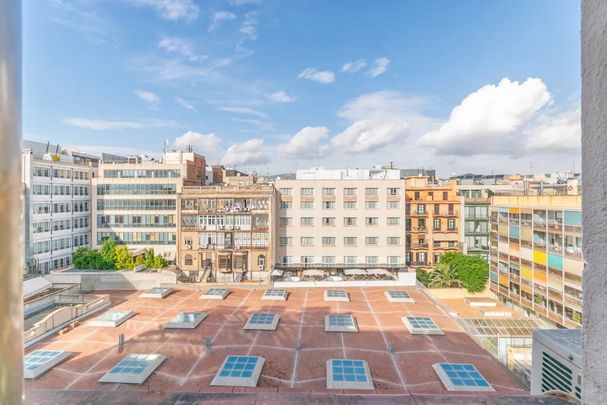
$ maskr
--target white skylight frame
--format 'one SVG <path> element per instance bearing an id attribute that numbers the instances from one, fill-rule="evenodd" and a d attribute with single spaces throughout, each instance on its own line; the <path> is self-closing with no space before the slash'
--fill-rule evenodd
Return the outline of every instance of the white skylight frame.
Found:
<path id="1" fill-rule="evenodd" d="M 159 287 L 154 287 L 150 289 L 139 295 L 140 298 L 153 298 L 162 299 L 171 294 L 171 293 L 175 290 L 171 288 Z"/>
<path id="2" fill-rule="evenodd" d="M 359 330 L 356 319 L 353 315 L 349 314 L 329 314 L 325 316 L 325 332 L 351 332 L 355 333 L 360 331 Z M 332 324 L 331 319 L 339 318 L 344 320 L 349 318 L 351 322 L 346 322 L 346 324 Z M 340 321 L 337 322 L 341 323 Z"/>
<path id="3" fill-rule="evenodd" d="M 92 320 L 87 323 L 88 326 L 103 327 L 118 327 L 129 319 L 135 316 L 137 313 L 133 311 L 111 310 L 106 312 L 98 317 Z M 114 319 L 110 319 L 112 314 L 121 314 Z"/>
<path id="4" fill-rule="evenodd" d="M 504 318 L 511 317 L 513 313 L 509 308 L 483 307 L 478 307 L 478 310 L 482 316 L 487 317 L 495 317 Z"/>
<path id="5" fill-rule="evenodd" d="M 324 293 L 324 301 L 331 302 L 350 302 L 350 299 L 349 292 L 345 290 L 325 290 Z M 339 294 L 340 295 L 335 295 L 335 294 Z"/>
<path id="6" fill-rule="evenodd" d="M 286 301 L 288 296 L 288 291 L 285 289 L 267 289 L 264 293 L 261 298 L 261 300 L 280 301 Z"/>
<path id="7" fill-rule="evenodd" d="M 485 391 L 483 392 L 496 391 L 493 387 L 483 375 L 478 371 L 474 365 L 467 363 L 438 363 L 431 365 L 444 386 L 449 391 Z M 476 383 L 459 385 L 455 382 L 459 379 L 462 383 L 468 381 L 485 381 L 481 384 Z M 453 377 L 448 374 L 453 372 L 457 373 L 461 372 L 468 376 L 468 378 L 460 377 L 461 376 Z M 462 367 L 465 369 L 459 370 L 446 370 L 444 366 L 451 366 Z M 476 377 L 477 374 L 480 378 Z"/>
<path id="8" fill-rule="evenodd" d="M 229 355 L 225 359 L 211 382 L 210 386 L 252 387 L 256 387 L 264 365 L 265 359 L 259 356 L 251 356 Z M 234 365 L 238 364 L 238 360 L 242 358 L 246 358 L 248 363 L 245 363 L 244 368 L 236 369 Z M 255 359 L 255 363 L 251 363 L 249 359 Z M 235 359 L 235 361 L 230 363 L 230 359 Z M 227 365 L 232 363 L 232 367 Z M 237 376 L 240 372 L 242 376 Z M 232 375 L 232 373 L 236 373 L 237 375 Z M 254 364 L 251 368 L 250 364 Z"/>
<path id="9" fill-rule="evenodd" d="M 252 314 L 249 318 L 243 329 L 246 330 L 261 330 L 272 331 L 276 330 L 280 319 L 279 315 L 275 313 L 263 312 L 258 312 Z M 261 323 L 255 322 L 256 318 L 264 318 L 270 322 L 268 323 Z"/>
<path id="10" fill-rule="evenodd" d="M 168 322 L 164 324 L 164 329 L 194 329 L 209 315 L 202 311 L 193 311 L 191 312 L 181 312 L 176 315 Z M 189 318 L 193 318 L 190 321 Z"/>
<path id="11" fill-rule="evenodd" d="M 405 316 L 401 318 L 401 319 L 409 331 L 412 335 L 420 334 L 425 335 L 443 335 L 445 334 L 435 322 L 431 317 L 423 316 Z M 419 327 L 418 324 L 420 321 L 424 323 L 431 323 L 426 327 Z"/>
<path id="12" fill-rule="evenodd" d="M 68 358 L 73 353 L 66 351 L 44 350 L 35 350 L 24 357 L 23 371 L 25 379 L 35 379 L 48 371 Z"/>
<path id="13" fill-rule="evenodd" d="M 126 356 L 97 381 L 101 383 L 115 383 L 138 384 L 144 383 L 157 368 L 166 360 L 166 356 L 156 353 L 147 353 L 143 354 L 130 354 Z M 125 371 L 120 372 L 120 368 Z"/>
<path id="14" fill-rule="evenodd" d="M 207 290 L 206 290 L 204 294 L 203 294 L 198 298 L 202 299 L 206 299 L 223 300 L 230 294 L 230 290 L 226 288 L 211 288 Z"/>
<path id="15" fill-rule="evenodd" d="M 465 304 L 475 307 L 496 307 L 497 305 L 497 301 L 488 297 L 465 297 L 464 300 Z"/>
<path id="16" fill-rule="evenodd" d="M 356 359 L 329 359 L 326 363 L 326 385 L 327 389 L 345 389 L 374 390 L 374 384 L 367 361 Z"/>
<path id="17" fill-rule="evenodd" d="M 415 303 L 415 301 L 410 295 L 407 291 L 401 290 L 386 290 L 384 293 L 385 298 L 390 302 L 395 303 Z M 406 297 L 393 296 L 394 293 L 401 294 L 406 294 Z"/>

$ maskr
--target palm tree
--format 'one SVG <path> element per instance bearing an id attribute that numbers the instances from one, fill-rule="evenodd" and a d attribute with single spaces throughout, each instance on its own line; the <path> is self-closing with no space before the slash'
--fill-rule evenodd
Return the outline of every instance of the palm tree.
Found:
<path id="1" fill-rule="evenodd" d="M 461 283 L 457 276 L 457 274 L 454 267 L 447 263 L 438 263 L 435 270 L 429 275 L 429 287 L 434 288 L 444 288 L 457 287 L 461 286 Z"/>

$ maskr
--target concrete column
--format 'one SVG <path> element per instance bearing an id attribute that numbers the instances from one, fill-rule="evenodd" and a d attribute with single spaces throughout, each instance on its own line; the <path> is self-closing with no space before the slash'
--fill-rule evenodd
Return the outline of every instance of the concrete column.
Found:
<path id="1" fill-rule="evenodd" d="M 21 0 L 0 0 L 0 404 L 18 404 L 22 402 L 23 388 L 22 362 L 23 354 L 23 317 L 22 280 L 24 272 L 23 249 L 22 187 L 21 174 Z"/>
<path id="2" fill-rule="evenodd" d="M 607 404 L 607 0 L 582 0 L 582 148 L 583 196 L 583 252 L 587 265 L 583 274 L 583 329 L 582 334 L 583 356 L 583 386 L 582 391 L 584 403 L 591 404 Z"/>

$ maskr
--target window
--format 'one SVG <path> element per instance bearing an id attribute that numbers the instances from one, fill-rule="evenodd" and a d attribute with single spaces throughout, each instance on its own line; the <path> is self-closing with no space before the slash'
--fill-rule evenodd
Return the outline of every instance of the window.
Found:
<path id="1" fill-rule="evenodd" d="M 280 236 L 279 241 L 280 246 L 291 246 L 292 244 L 292 237 L 281 237 Z"/>
<path id="2" fill-rule="evenodd" d="M 442 195 L 442 199 L 445 201 L 449 200 L 448 199 L 448 192 L 443 192 Z"/>
<path id="3" fill-rule="evenodd" d="M 376 256 L 366 256 L 365 259 L 365 263 L 368 265 L 377 265 L 378 261 L 378 257 Z"/>
<path id="4" fill-rule="evenodd" d="M 441 228 L 441 222 L 440 218 L 435 218 L 433 221 L 433 229 L 436 230 L 440 230 Z"/>
<path id="5" fill-rule="evenodd" d="M 387 190 L 387 194 L 393 196 L 399 195 L 400 191 L 400 188 L 388 188 Z"/>
<path id="6" fill-rule="evenodd" d="M 292 208 L 292 202 L 290 201 L 281 201 L 281 209 L 287 209 Z"/>
<path id="7" fill-rule="evenodd" d="M 355 217 L 344 217 L 344 226 L 356 226 L 357 222 L 357 218 Z"/>
<path id="8" fill-rule="evenodd" d="M 335 226 L 335 217 L 323 217 L 322 220 L 322 225 L 325 226 Z"/>
<path id="9" fill-rule="evenodd" d="M 455 241 L 448 241 L 448 245 L 451 249 L 452 248 L 456 247 L 457 242 Z"/>
<path id="10" fill-rule="evenodd" d="M 419 201 L 420 199 L 420 192 L 416 191 L 414 194 L 414 200 Z"/>
<path id="11" fill-rule="evenodd" d="M 281 256 L 279 259 L 279 261 L 282 265 L 287 266 L 293 265 L 292 264 L 292 256 Z"/>
<path id="12" fill-rule="evenodd" d="M 186 254 L 184 260 L 184 264 L 187 266 L 193 265 L 193 260 L 192 255 L 188 254 Z"/>
<path id="13" fill-rule="evenodd" d="M 439 241 L 433 241 L 433 248 L 440 248 L 441 246 L 441 242 Z"/>
<path id="14" fill-rule="evenodd" d="M 390 245 L 400 245 L 400 237 L 387 237 L 387 244 Z"/>
<path id="15" fill-rule="evenodd" d="M 447 224 L 448 230 L 455 230 L 455 219 L 453 218 L 449 218 Z"/>
<path id="16" fill-rule="evenodd" d="M 366 201 L 365 204 L 365 208 L 368 209 L 377 209 L 378 207 L 378 202 L 376 201 Z"/>
<path id="17" fill-rule="evenodd" d="M 387 260 L 388 265 L 396 266 L 400 264 L 400 256 L 389 256 L 388 255 Z"/>
<path id="18" fill-rule="evenodd" d="M 314 237 L 302 237 L 301 236 L 300 241 L 301 246 L 313 246 L 314 244 Z"/>
<path id="19" fill-rule="evenodd" d="M 356 201 L 344 201 L 344 209 L 355 209 L 357 208 L 357 204 Z"/>
<path id="20" fill-rule="evenodd" d="M 365 194 L 369 196 L 378 195 L 378 188 L 366 188 L 365 193 Z"/>
<path id="21" fill-rule="evenodd" d="M 356 261 L 357 257 L 355 256 L 344 256 L 344 264 L 348 265 L 352 265 L 356 264 Z"/>
<path id="22" fill-rule="evenodd" d="M 355 188 L 344 188 L 344 195 L 349 196 L 356 196 L 357 194 L 357 189 Z"/>
<path id="23" fill-rule="evenodd" d="M 425 252 L 420 252 L 416 253 L 416 261 L 419 263 L 425 264 L 427 259 L 427 253 Z"/>
<path id="24" fill-rule="evenodd" d="M 300 258 L 300 262 L 305 265 L 310 265 L 314 263 L 314 256 L 301 256 Z"/>
<path id="25" fill-rule="evenodd" d="M 336 238 L 334 237 L 324 237 L 323 236 L 322 241 L 323 246 L 334 246 Z"/>
<path id="26" fill-rule="evenodd" d="M 323 201 L 323 209 L 335 209 L 335 202 L 333 201 Z"/>
<path id="27" fill-rule="evenodd" d="M 398 209 L 400 205 L 400 202 L 398 201 L 388 201 L 387 204 L 387 208 L 390 209 Z"/>
<path id="28" fill-rule="evenodd" d="M 292 195 L 292 189 L 290 188 L 280 188 L 279 191 L 282 195 L 284 195 L 288 196 Z"/>
<path id="29" fill-rule="evenodd" d="M 440 204 L 436 203 L 435 205 L 434 203 L 434 213 L 435 215 L 439 215 L 440 213 Z"/>
<path id="30" fill-rule="evenodd" d="M 301 201 L 300 204 L 300 208 L 303 209 L 313 209 L 314 202 L 312 201 Z"/>
<path id="31" fill-rule="evenodd" d="M 280 226 L 288 226 L 292 225 L 292 217 L 280 217 L 279 222 L 280 222 Z"/>
<path id="32" fill-rule="evenodd" d="M 366 225 L 369 226 L 374 226 L 378 225 L 379 222 L 378 217 L 366 217 L 365 222 Z"/>
<path id="33" fill-rule="evenodd" d="M 355 237 L 344 237 L 344 246 L 353 246 L 357 245 L 357 238 Z"/>
<path id="34" fill-rule="evenodd" d="M 335 256 L 323 256 L 322 259 L 322 264 L 325 265 L 335 265 Z"/>
<path id="35" fill-rule="evenodd" d="M 366 245 L 369 246 L 373 246 L 378 244 L 378 237 L 366 237 L 365 240 Z"/>
<path id="36" fill-rule="evenodd" d="M 314 217 L 301 217 L 300 220 L 301 225 L 304 226 L 313 226 L 314 222 Z"/>
<path id="37" fill-rule="evenodd" d="M 257 261 L 258 269 L 260 270 L 264 270 L 265 268 L 266 257 L 264 255 L 260 255 L 259 257 L 258 255 Z"/>
<path id="38" fill-rule="evenodd" d="M 400 218 L 398 217 L 388 217 L 387 220 L 387 225 L 399 225 L 400 223 Z"/>
<path id="39" fill-rule="evenodd" d="M 417 209 L 418 214 L 425 214 L 426 212 L 426 208 L 425 204 L 418 204 Z"/>
<path id="40" fill-rule="evenodd" d="M 301 188 L 300 191 L 300 195 L 304 195 L 308 196 L 313 195 L 313 188 Z"/>
<path id="41" fill-rule="evenodd" d="M 335 188 L 322 188 L 323 196 L 334 196 L 335 194 Z"/>

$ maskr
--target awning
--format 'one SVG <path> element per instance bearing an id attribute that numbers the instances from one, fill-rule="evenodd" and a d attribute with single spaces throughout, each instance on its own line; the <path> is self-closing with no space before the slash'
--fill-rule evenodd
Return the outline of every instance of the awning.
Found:
<path id="1" fill-rule="evenodd" d="M 316 269 L 307 269 L 303 271 L 303 275 L 306 276 L 324 276 L 325 274 L 326 273 L 322 270 Z"/>
<path id="2" fill-rule="evenodd" d="M 368 269 L 367 272 L 368 274 L 377 275 L 392 275 L 392 273 L 391 273 L 385 269 L 377 268 L 375 269 Z"/>
<path id="3" fill-rule="evenodd" d="M 344 269 L 343 272 L 346 275 L 365 275 L 368 273 L 363 269 Z"/>
<path id="4" fill-rule="evenodd" d="M 284 271 L 279 269 L 275 269 L 271 272 L 271 276 L 282 276 L 284 272 Z"/>

